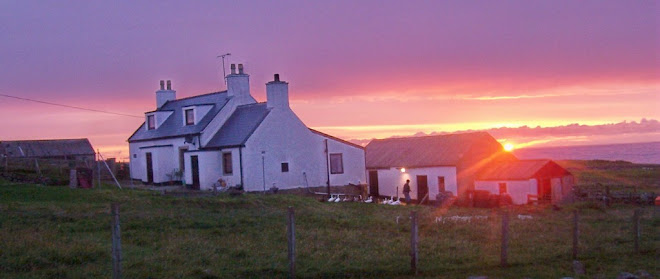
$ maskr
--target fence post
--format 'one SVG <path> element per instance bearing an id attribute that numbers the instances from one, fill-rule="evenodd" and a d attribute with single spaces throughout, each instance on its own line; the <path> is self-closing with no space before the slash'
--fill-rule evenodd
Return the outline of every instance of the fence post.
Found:
<path id="1" fill-rule="evenodd" d="M 573 260 L 577 260 L 578 256 L 578 249 L 579 229 L 578 225 L 579 223 L 579 214 L 578 210 L 575 210 L 573 216 L 573 247 L 572 254 Z"/>
<path id="2" fill-rule="evenodd" d="M 288 207 L 288 222 L 287 231 L 288 247 L 289 273 L 289 278 L 295 278 L 295 222 L 294 207 Z"/>
<path id="3" fill-rule="evenodd" d="M 639 253 L 639 241 L 641 232 L 640 231 L 640 209 L 636 209 L 634 210 L 633 219 L 633 224 L 634 244 L 634 251 L 635 253 Z"/>
<path id="4" fill-rule="evenodd" d="M 5 155 L 4 158 L 4 172 L 6 175 L 9 171 L 9 168 L 8 163 L 9 159 L 8 155 Z"/>
<path id="5" fill-rule="evenodd" d="M 121 278 L 121 244 L 120 227 L 119 208 L 119 204 L 115 203 L 111 204 L 112 226 L 112 258 L 113 262 L 112 277 L 113 279 L 117 279 Z"/>
<path id="6" fill-rule="evenodd" d="M 501 267 L 507 267 L 508 265 L 508 242 L 509 220 L 509 216 L 507 212 L 503 212 L 502 215 L 502 229 L 501 250 L 501 261 L 500 263 Z"/>
<path id="7" fill-rule="evenodd" d="M 98 185 L 98 189 L 102 188 L 101 187 L 101 176 L 100 159 L 100 152 L 97 148 L 96 161 L 97 165 Z M 93 182 L 92 183 L 93 185 Z"/>
<path id="8" fill-rule="evenodd" d="M 418 275 L 417 265 L 418 263 L 418 232 L 417 215 L 415 211 L 411 211 L 410 215 L 411 223 L 411 259 L 411 269 L 414 275 Z"/>

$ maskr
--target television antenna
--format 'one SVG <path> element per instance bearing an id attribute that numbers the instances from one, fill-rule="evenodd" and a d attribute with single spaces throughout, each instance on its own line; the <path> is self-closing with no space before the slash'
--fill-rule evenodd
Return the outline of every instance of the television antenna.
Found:
<path id="1" fill-rule="evenodd" d="M 226 53 L 218 56 L 215 58 L 221 58 L 222 60 L 223 78 L 225 84 L 227 83 L 226 78 L 225 60 L 225 57 L 231 55 L 230 53 Z"/>

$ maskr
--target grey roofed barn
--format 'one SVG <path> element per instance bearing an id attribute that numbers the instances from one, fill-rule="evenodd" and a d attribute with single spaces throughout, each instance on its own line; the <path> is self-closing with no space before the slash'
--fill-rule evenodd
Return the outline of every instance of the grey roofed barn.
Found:
<path id="1" fill-rule="evenodd" d="M 95 152 L 91 144 L 88 139 L 84 138 L 82 139 L 61 139 L 39 140 L 26 140 L 4 141 L 0 141 L 0 154 L 9 157 L 52 158 L 57 158 L 81 156 L 91 156 L 92 158 L 95 156 Z"/>

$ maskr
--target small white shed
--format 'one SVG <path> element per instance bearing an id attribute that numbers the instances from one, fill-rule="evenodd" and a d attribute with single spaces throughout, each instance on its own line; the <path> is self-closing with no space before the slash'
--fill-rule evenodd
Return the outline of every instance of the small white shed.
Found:
<path id="1" fill-rule="evenodd" d="M 505 194 L 510 195 L 514 204 L 526 204 L 533 200 L 537 200 L 541 202 L 548 202 L 557 203 L 569 194 L 573 186 L 573 177 L 571 173 L 551 160 L 514 160 L 516 161 L 496 162 L 484 167 L 477 177 L 475 184 L 475 190 L 484 190 L 496 195 Z"/>

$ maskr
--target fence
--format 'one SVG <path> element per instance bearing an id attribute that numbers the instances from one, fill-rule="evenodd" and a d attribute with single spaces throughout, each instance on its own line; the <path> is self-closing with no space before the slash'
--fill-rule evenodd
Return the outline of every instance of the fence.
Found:
<path id="1" fill-rule="evenodd" d="M 98 179 L 99 171 L 101 175 L 99 179 L 104 180 L 113 181 L 113 176 L 123 179 L 128 178 L 128 164 L 118 163 L 113 159 L 98 161 L 89 160 L 60 158 L 41 158 L 19 157 L 12 157 L 0 156 L 0 177 L 13 182 L 31 183 L 47 185 L 70 185 L 70 170 L 80 168 L 87 168 L 93 170 L 93 177 Z"/>
<path id="2" fill-rule="evenodd" d="M 393 246 L 392 252 L 403 255 L 405 250 L 409 251 L 409 268 L 399 265 L 398 275 L 442 274 L 442 268 L 428 268 L 430 263 L 451 264 L 458 254 L 468 252 L 478 246 L 481 253 L 474 253 L 473 261 L 475 265 L 490 266 L 494 258 L 499 254 L 499 267 L 507 269 L 514 261 L 518 266 L 523 262 L 535 262 L 558 258 L 572 266 L 576 275 L 584 275 L 584 265 L 577 260 L 584 258 L 592 258 L 596 255 L 605 253 L 620 254 L 641 254 L 641 220 L 644 213 L 641 209 L 635 209 L 632 216 L 624 216 L 619 214 L 605 221 L 602 216 L 582 216 L 579 210 L 559 213 L 555 216 L 549 216 L 544 212 L 537 212 L 533 214 L 519 214 L 515 210 L 505 209 L 496 211 L 491 211 L 489 215 L 460 215 L 446 216 L 420 215 L 415 211 L 411 211 L 409 217 L 397 216 L 391 219 L 390 225 L 397 229 L 386 231 L 397 233 L 378 239 L 389 243 L 385 246 Z M 302 229 L 297 228 L 296 214 L 293 207 L 288 207 L 285 214 L 279 213 L 281 222 L 286 224 L 285 229 L 279 233 L 286 236 L 286 251 L 289 279 L 296 276 L 298 254 L 313 255 L 314 251 L 334 249 L 337 243 L 329 247 L 319 246 L 310 236 L 309 231 L 317 230 L 312 226 L 301 225 Z M 112 204 L 112 216 L 113 278 L 121 278 L 121 252 L 118 205 Z M 599 234 L 603 227 L 631 228 L 614 237 L 618 244 L 625 243 L 622 247 L 606 247 L 613 246 L 608 237 L 602 238 Z M 462 234 L 468 239 L 457 240 L 464 247 L 453 247 L 438 239 L 450 240 Z M 407 235 L 410 239 L 409 246 L 404 248 L 399 240 Z M 477 234 L 465 232 L 473 228 Z M 550 234 L 545 236 L 538 233 L 543 231 Z M 353 244 L 350 240 L 342 245 L 349 245 Z M 377 233 L 365 237 L 378 237 Z M 303 220 L 310 218 L 303 213 Z M 554 253 L 543 254 L 548 251 L 554 251 Z M 307 270 L 311 267 L 301 267 Z M 302 259 L 308 263 L 308 259 Z"/>

